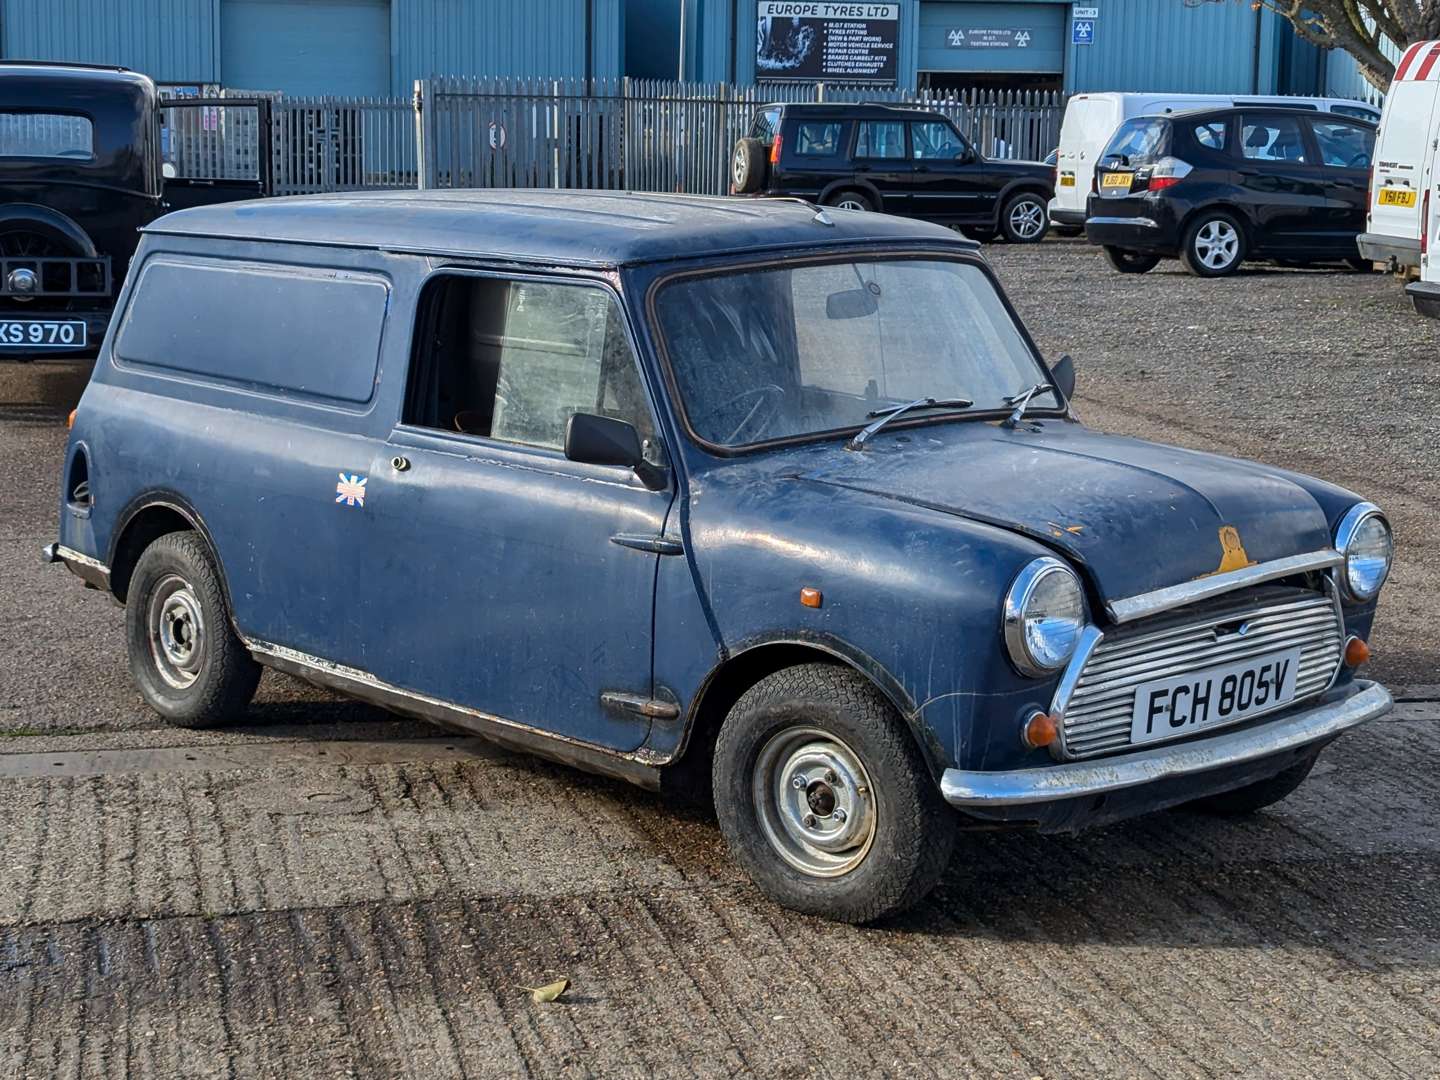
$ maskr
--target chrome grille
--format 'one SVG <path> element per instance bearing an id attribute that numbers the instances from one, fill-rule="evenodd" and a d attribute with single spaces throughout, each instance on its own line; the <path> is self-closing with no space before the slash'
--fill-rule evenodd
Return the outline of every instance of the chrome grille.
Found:
<path id="1" fill-rule="evenodd" d="M 1224 664 L 1239 662 L 1283 649 L 1301 648 L 1294 702 L 1327 689 L 1340 662 L 1344 640 L 1343 627 L 1334 597 L 1303 589 L 1269 588 L 1237 605 L 1234 601 L 1161 627 L 1102 638 L 1085 663 L 1063 713 L 1061 756 L 1070 759 L 1088 758 L 1128 749 L 1135 691 L 1142 684 Z M 1218 629 L 1241 621 L 1248 625 L 1245 635 L 1219 638 Z"/>

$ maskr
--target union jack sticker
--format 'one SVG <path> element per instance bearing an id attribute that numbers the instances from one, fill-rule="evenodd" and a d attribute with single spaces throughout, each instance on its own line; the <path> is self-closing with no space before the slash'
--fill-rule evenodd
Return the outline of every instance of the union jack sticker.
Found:
<path id="1" fill-rule="evenodd" d="M 336 486 L 336 504 L 343 503 L 349 507 L 364 506 L 366 487 L 369 477 L 363 477 L 353 474 L 348 475 L 342 472 L 338 474 L 339 482 Z"/>

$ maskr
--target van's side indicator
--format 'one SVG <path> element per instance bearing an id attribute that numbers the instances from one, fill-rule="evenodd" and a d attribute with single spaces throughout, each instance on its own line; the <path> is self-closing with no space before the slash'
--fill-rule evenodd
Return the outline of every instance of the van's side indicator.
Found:
<path id="1" fill-rule="evenodd" d="M 363 507 L 364 503 L 368 478 L 352 474 L 348 476 L 343 473 L 339 473 L 339 482 L 336 487 L 336 504 L 343 503 L 348 506 L 353 507 L 358 506 Z"/>

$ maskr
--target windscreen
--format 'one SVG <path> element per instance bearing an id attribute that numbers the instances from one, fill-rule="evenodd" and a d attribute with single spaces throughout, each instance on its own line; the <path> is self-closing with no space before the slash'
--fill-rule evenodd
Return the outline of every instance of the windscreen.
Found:
<path id="1" fill-rule="evenodd" d="M 835 262 L 680 279 L 661 288 L 656 301 L 657 318 L 690 427 L 703 441 L 733 447 L 864 426 L 878 412 L 922 398 L 969 399 L 974 412 L 1007 408 L 1005 398 L 1047 378 L 989 276 L 978 266 L 965 262 L 924 258 Z M 1058 401 L 1041 397 L 1035 407 L 1053 407 Z"/>
<path id="2" fill-rule="evenodd" d="M 1137 117 L 1123 123 L 1115 132 L 1101 156 L 1101 160 L 1133 167 L 1154 163 L 1169 153 L 1171 124 L 1169 120 L 1155 117 Z"/>

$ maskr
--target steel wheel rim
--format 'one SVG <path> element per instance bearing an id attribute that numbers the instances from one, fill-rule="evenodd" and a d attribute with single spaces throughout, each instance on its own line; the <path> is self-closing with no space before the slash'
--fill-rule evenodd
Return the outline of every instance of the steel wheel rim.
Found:
<path id="1" fill-rule="evenodd" d="M 737 188 L 741 186 L 746 178 L 744 166 L 745 163 L 740 151 L 737 151 L 732 160 L 732 180 Z"/>
<path id="2" fill-rule="evenodd" d="M 835 204 L 837 208 L 857 211 L 864 211 L 868 208 L 856 199 L 851 197 L 841 199 Z"/>
<path id="3" fill-rule="evenodd" d="M 1010 227 L 1015 234 L 1022 239 L 1032 239 L 1040 233 L 1044 224 L 1044 210 L 1038 202 L 1026 199 L 1016 203 L 1010 213 Z"/>
<path id="4" fill-rule="evenodd" d="M 1194 244 L 1196 254 L 1203 265 L 1210 269 L 1222 269 L 1232 264 L 1238 255 L 1239 239 L 1238 231 L 1226 221 L 1213 220 L 1204 224 L 1197 232 Z"/>
<path id="5" fill-rule="evenodd" d="M 179 576 L 171 574 L 161 580 L 151 594 L 147 612 L 147 624 L 151 653 L 157 672 L 168 685 L 176 689 L 187 689 L 198 679 L 204 660 L 206 643 L 203 610 L 191 585 Z"/>
<path id="6" fill-rule="evenodd" d="M 864 861 L 873 844 L 878 822 L 874 790 L 863 763 L 850 747 L 829 732 L 809 727 L 785 729 L 769 738 L 759 753 L 752 778 L 752 796 L 762 832 L 773 850 L 791 867 L 809 876 L 829 879 L 849 873 Z"/>

